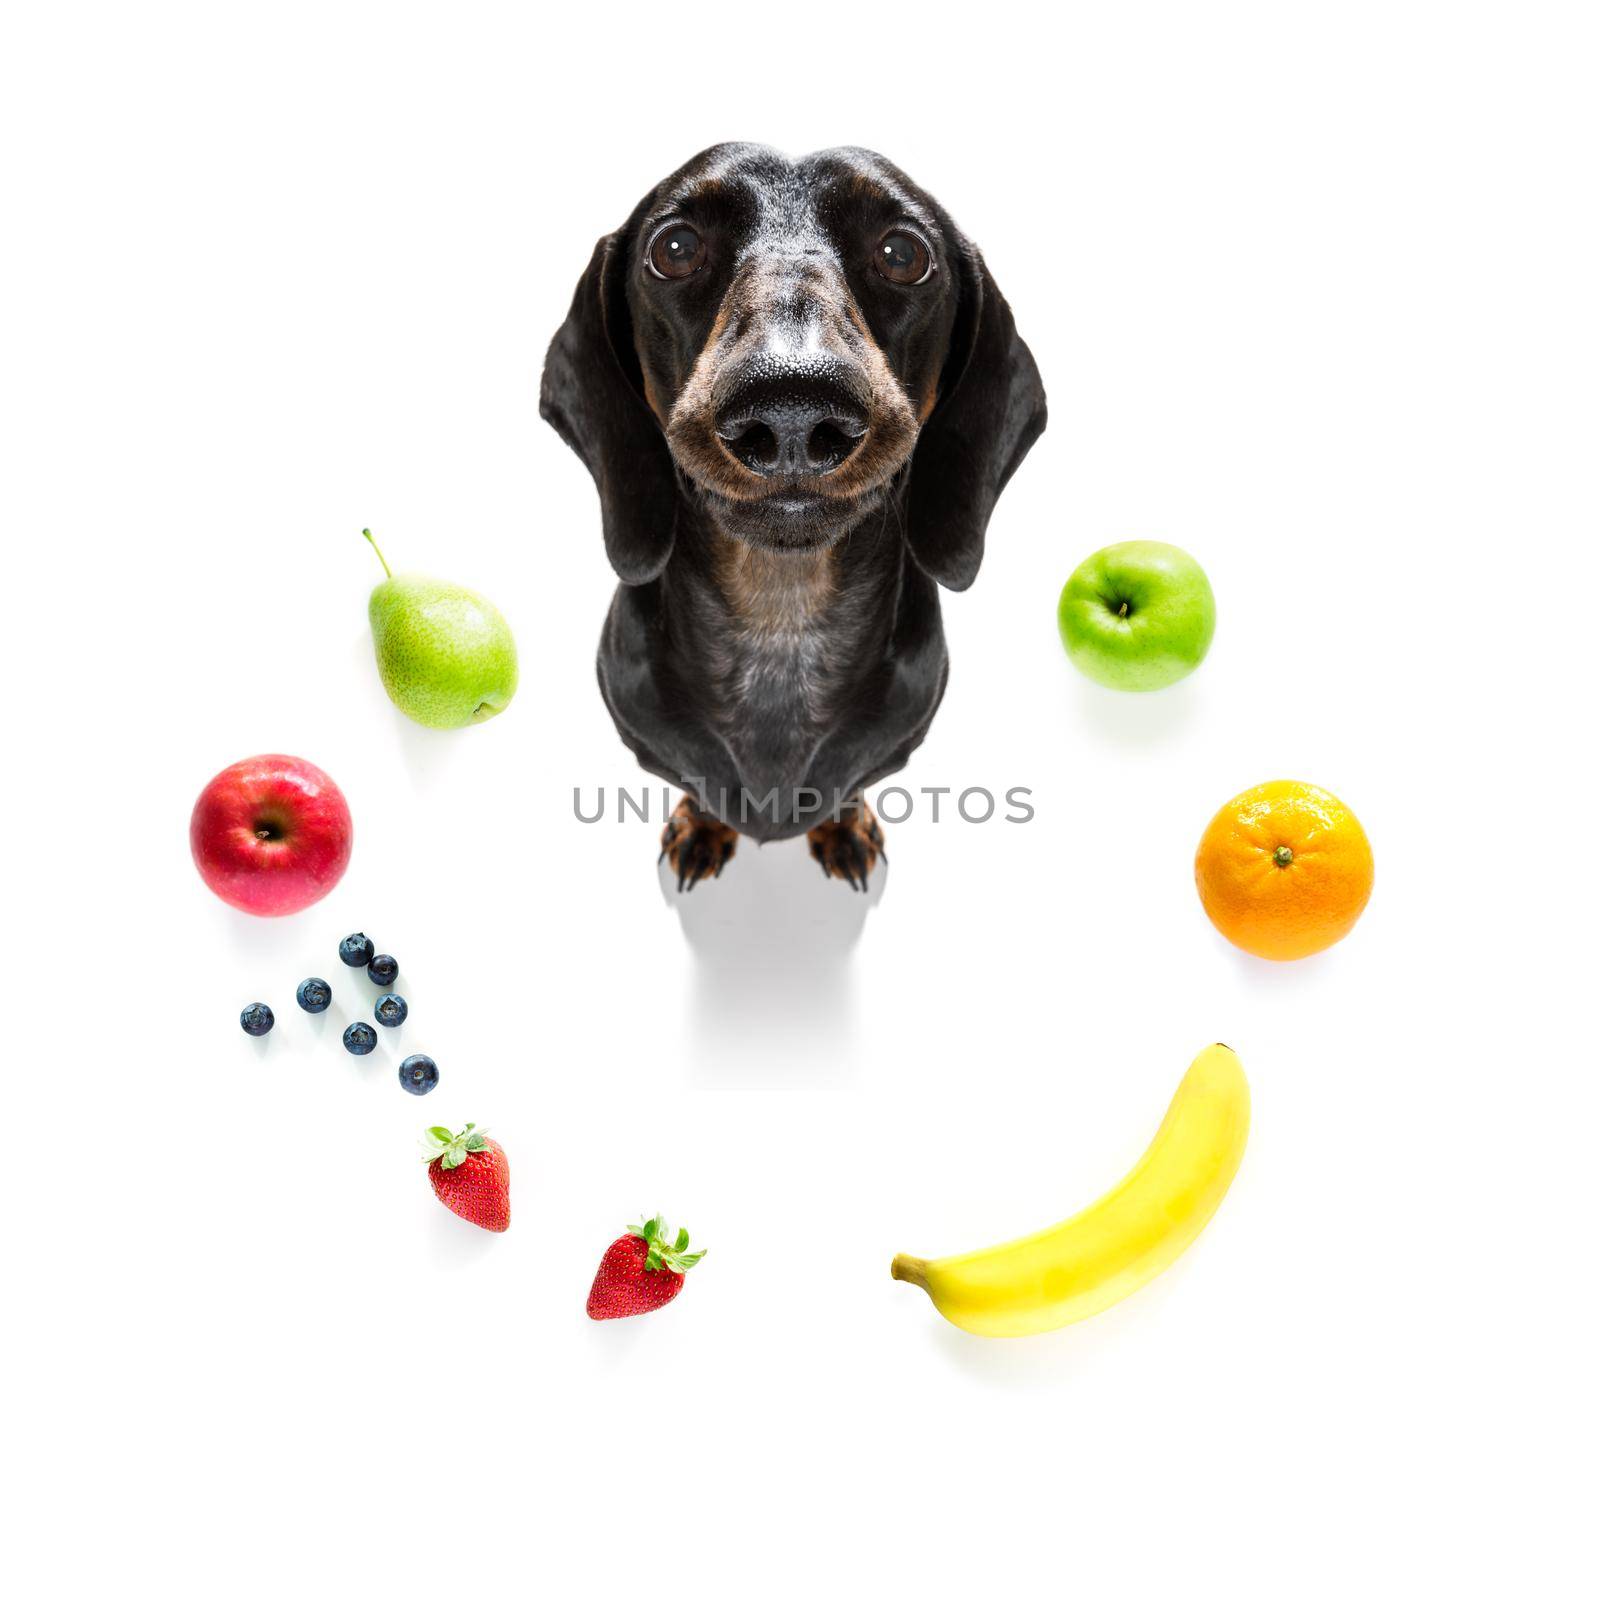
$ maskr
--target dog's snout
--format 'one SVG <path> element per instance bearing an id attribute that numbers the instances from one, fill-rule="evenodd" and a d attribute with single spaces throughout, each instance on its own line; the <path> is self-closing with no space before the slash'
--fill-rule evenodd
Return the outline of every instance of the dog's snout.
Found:
<path id="1" fill-rule="evenodd" d="M 823 476 L 841 466 L 861 444 L 869 430 L 868 409 L 845 372 L 832 364 L 823 369 L 792 366 L 754 370 L 742 376 L 717 410 L 716 431 L 730 452 L 749 470 L 765 478 Z"/>

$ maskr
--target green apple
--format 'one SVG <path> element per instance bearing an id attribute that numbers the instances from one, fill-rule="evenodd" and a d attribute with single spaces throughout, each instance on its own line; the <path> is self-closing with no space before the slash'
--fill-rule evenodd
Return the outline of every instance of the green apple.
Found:
<path id="1" fill-rule="evenodd" d="M 517 655 L 511 629 L 491 602 L 467 588 L 432 578 L 392 574 L 369 530 L 363 530 L 384 568 L 386 578 L 372 590 L 369 614 L 379 672 L 387 693 L 396 706 L 415 721 L 431 728 L 458 728 L 493 718 L 510 703 L 518 682 Z"/>
<path id="2" fill-rule="evenodd" d="M 1084 561 L 1064 585 L 1056 614 L 1061 639 L 1073 663 L 1087 676 L 1108 687 L 1132 692 L 1164 688 L 1191 673 L 1206 656 L 1215 630 L 1215 603 L 1211 587 L 1201 566 L 1183 550 L 1161 541 L 1138 540 L 1109 545 Z"/>

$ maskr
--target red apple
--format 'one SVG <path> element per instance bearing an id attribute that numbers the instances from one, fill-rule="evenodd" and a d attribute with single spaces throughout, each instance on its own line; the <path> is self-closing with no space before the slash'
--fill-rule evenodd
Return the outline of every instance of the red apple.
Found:
<path id="1" fill-rule="evenodd" d="M 350 860 L 353 829 L 349 809 L 341 790 L 327 774 L 311 763 L 288 755 L 266 754 L 240 761 L 215 776 L 198 797 L 191 818 L 189 843 L 203 881 L 226 903 L 254 915 L 275 916 L 296 913 L 324 897 L 340 880 Z"/>

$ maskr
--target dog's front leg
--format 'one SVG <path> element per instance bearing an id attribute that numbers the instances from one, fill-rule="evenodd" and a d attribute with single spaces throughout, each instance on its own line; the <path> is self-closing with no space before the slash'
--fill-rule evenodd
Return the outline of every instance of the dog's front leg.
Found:
<path id="1" fill-rule="evenodd" d="M 868 877 L 880 858 L 887 859 L 882 830 L 864 795 L 859 793 L 836 817 L 822 823 L 806 833 L 811 853 L 827 877 L 845 879 L 853 889 L 866 890 Z"/>
<path id="2" fill-rule="evenodd" d="M 703 878 L 719 876 L 735 852 L 737 837 L 735 830 L 698 806 L 691 796 L 685 795 L 668 819 L 663 831 L 661 856 L 668 861 L 677 878 L 679 893 L 690 890 Z"/>

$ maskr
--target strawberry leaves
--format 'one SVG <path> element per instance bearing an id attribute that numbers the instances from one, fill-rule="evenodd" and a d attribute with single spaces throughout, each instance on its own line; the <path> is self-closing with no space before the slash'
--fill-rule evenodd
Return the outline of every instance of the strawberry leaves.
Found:
<path id="1" fill-rule="evenodd" d="M 685 1273 L 703 1258 L 705 1251 L 688 1252 L 690 1237 L 687 1229 L 680 1228 L 670 1244 L 667 1226 L 662 1216 L 658 1215 L 653 1218 L 628 1226 L 627 1233 L 643 1240 L 647 1247 L 645 1266 L 648 1271 L 669 1271 L 680 1274 Z"/>
<path id="2" fill-rule="evenodd" d="M 486 1130 L 477 1129 L 474 1123 L 469 1122 L 460 1134 L 452 1134 L 449 1129 L 441 1126 L 427 1128 L 424 1138 L 424 1158 L 430 1165 L 436 1161 L 446 1170 L 451 1170 L 461 1165 L 470 1153 L 484 1150 L 488 1143 Z"/>

